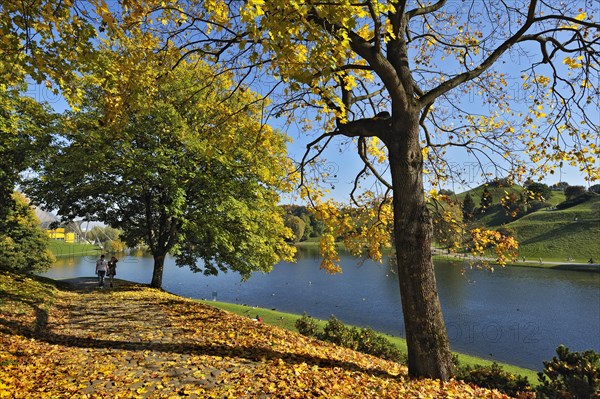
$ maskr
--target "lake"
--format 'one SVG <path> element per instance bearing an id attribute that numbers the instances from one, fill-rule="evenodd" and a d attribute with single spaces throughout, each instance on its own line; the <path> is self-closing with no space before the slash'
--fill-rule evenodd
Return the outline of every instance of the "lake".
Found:
<path id="1" fill-rule="evenodd" d="M 463 273 L 464 265 L 459 262 L 436 261 L 436 275 L 441 302 L 452 349 L 484 358 L 538 370 L 542 369 L 544 361 L 552 358 L 558 345 L 563 344 L 573 351 L 592 349 L 600 353 L 600 273 L 596 273 L 521 267 L 496 268 L 495 272 L 468 269 Z M 208 299 L 275 309 L 286 312 L 301 314 L 305 312 L 313 317 L 326 319 L 333 315 L 345 323 L 367 327 L 398 336 L 404 336 L 404 331 L 397 276 L 392 266 L 362 260 L 341 253 L 342 274 L 330 275 L 319 269 L 320 258 L 315 250 L 300 249 L 297 263 L 280 262 L 270 274 L 257 273 L 245 282 L 241 282 L 239 274 L 231 272 L 217 276 L 204 276 L 176 266 L 172 258 L 166 259 L 163 283 L 164 290 L 189 298 Z M 42 275 L 56 279 L 93 276 L 96 257 L 65 256 L 59 259 L 52 269 Z M 148 284 L 151 280 L 153 261 L 149 255 L 137 254 L 123 257 L 118 264 L 117 278 Z"/>

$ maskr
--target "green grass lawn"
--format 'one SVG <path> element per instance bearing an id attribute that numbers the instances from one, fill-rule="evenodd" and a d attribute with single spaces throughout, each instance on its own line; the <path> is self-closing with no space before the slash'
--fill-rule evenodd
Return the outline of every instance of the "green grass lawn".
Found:
<path id="1" fill-rule="evenodd" d="M 67 243 L 61 240 L 50 240 L 50 249 L 56 257 L 73 256 L 77 256 L 94 255 L 98 254 L 102 250 L 98 246 L 86 243 Z"/>
<path id="2" fill-rule="evenodd" d="M 519 255 L 528 258 L 558 261 L 564 262 L 570 259 L 575 262 L 585 263 L 592 257 L 596 263 L 600 261 L 600 196 L 597 196 L 581 204 L 564 210 L 539 210 L 507 225 L 511 229 L 515 231 L 520 246 Z"/>
<path id="3" fill-rule="evenodd" d="M 226 310 L 236 314 L 253 318 L 259 315 L 263 318 L 263 322 L 272 325 L 296 332 L 299 332 L 295 326 L 296 320 L 302 316 L 293 314 L 261 308 L 235 304 L 205 300 L 199 300 L 204 304 Z M 507 371 L 513 373 L 522 375 L 528 378 L 530 384 L 534 386 L 538 384 L 537 375 L 536 371 L 508 364 L 498 363 Z M 458 357 L 459 361 L 461 365 L 492 365 L 491 361 L 460 353 L 455 353 Z M 386 334 L 381 334 L 390 340 L 393 344 L 397 346 L 402 353 L 407 354 L 406 340 Z M 321 328 L 325 326 L 326 321 L 315 319 Z"/>

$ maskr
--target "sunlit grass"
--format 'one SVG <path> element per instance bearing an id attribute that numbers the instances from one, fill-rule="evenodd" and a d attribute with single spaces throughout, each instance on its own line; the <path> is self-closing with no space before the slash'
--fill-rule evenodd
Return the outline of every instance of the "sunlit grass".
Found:
<path id="1" fill-rule="evenodd" d="M 96 245 L 91 244 L 87 243 L 67 243 L 61 240 L 50 240 L 50 249 L 56 257 L 74 256 L 97 255 L 101 249 Z"/>

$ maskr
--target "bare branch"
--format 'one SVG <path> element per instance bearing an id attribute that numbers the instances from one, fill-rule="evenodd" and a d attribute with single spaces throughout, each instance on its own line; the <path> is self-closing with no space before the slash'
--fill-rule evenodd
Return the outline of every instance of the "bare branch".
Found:
<path id="1" fill-rule="evenodd" d="M 417 8 L 410 10 L 406 12 L 407 17 L 409 20 L 417 16 L 431 13 L 440 9 L 445 5 L 447 1 L 445 0 L 441 0 L 431 5 Z"/>
<path id="2" fill-rule="evenodd" d="M 371 173 L 386 187 L 391 190 L 392 186 L 375 168 L 369 160 L 367 156 L 366 141 L 364 137 L 359 137 L 358 153 L 366 168 L 368 168 Z"/>
<path id="3" fill-rule="evenodd" d="M 423 108 L 445 93 L 465 82 L 474 79 L 490 68 L 500 57 L 503 54 L 522 38 L 525 33 L 532 26 L 535 21 L 534 17 L 537 0 L 531 0 L 528 10 L 527 18 L 523 26 L 513 35 L 505 41 L 498 47 L 478 66 L 474 69 L 457 75 L 441 84 L 424 95 L 418 100 Z"/>

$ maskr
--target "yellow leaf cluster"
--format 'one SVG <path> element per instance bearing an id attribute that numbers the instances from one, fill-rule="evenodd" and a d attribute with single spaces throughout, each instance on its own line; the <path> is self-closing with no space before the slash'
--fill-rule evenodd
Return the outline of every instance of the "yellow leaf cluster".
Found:
<path id="1" fill-rule="evenodd" d="M 501 265 L 505 265 L 510 260 L 517 259 L 518 242 L 512 237 L 506 236 L 497 231 L 481 228 L 471 229 L 472 246 L 471 251 L 473 255 L 482 257 L 485 262 L 486 250 L 492 247 L 496 256 L 495 261 Z"/>
<path id="2" fill-rule="evenodd" d="M 569 57 L 565 57 L 563 60 L 563 64 L 567 65 L 569 69 L 573 69 L 582 68 L 583 66 L 582 62 L 581 62 L 583 58 L 582 56 L 578 56 L 576 59 Z"/>

